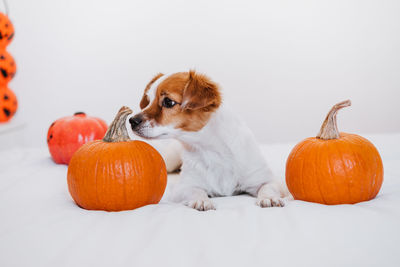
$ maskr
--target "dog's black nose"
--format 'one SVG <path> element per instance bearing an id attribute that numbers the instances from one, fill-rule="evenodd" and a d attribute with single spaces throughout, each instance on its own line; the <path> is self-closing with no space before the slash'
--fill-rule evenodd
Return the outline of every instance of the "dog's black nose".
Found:
<path id="1" fill-rule="evenodd" d="M 140 114 L 138 114 L 134 116 L 129 119 L 130 125 L 131 123 L 132 128 L 136 128 L 141 123 L 143 119 L 142 120 L 142 115 Z"/>

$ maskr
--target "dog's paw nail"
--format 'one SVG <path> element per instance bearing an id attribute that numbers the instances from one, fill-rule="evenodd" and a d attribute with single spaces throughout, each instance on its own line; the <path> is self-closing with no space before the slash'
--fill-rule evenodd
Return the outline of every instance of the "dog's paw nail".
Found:
<path id="1" fill-rule="evenodd" d="M 273 198 L 271 199 L 267 198 L 265 199 L 258 199 L 257 201 L 257 205 L 264 208 L 265 207 L 283 207 L 285 206 L 285 202 L 284 199 L 280 198 Z"/>
<path id="2" fill-rule="evenodd" d="M 270 199 L 259 199 L 257 202 L 257 204 L 261 207 L 270 207 L 272 206 L 271 201 Z"/>
<path id="3" fill-rule="evenodd" d="M 196 200 L 194 201 L 190 201 L 188 204 L 188 206 L 192 208 L 200 211 L 215 210 L 215 208 L 213 204 L 210 200 Z"/>
<path id="4" fill-rule="evenodd" d="M 283 199 L 281 198 L 273 198 L 272 200 L 271 198 L 272 206 L 275 207 L 284 207 L 285 205 L 285 203 Z"/>

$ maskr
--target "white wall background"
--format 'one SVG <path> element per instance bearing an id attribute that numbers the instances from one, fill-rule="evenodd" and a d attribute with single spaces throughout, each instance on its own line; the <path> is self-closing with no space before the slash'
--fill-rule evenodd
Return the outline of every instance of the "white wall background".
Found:
<path id="1" fill-rule="evenodd" d="M 350 98 L 354 105 L 338 115 L 340 130 L 357 133 L 400 132 L 400 0 L 338 0 L 334 1 L 318 0 L 219 1 L 215 0 L 188 1 L 180 0 L 113 0 L 13 0 L 9 0 L 10 16 L 16 28 L 16 36 L 9 49 L 18 63 L 17 77 L 9 84 L 19 97 L 20 109 L 16 120 L 28 122 L 24 133 L 28 144 L 44 146 L 48 127 L 54 119 L 79 111 L 105 118 L 109 123 L 121 105 L 127 105 L 137 110 L 144 86 L 155 73 L 183 71 L 194 68 L 209 75 L 223 87 L 225 99 L 247 122 L 262 143 L 296 141 L 316 134 L 328 110 L 336 102 Z"/>

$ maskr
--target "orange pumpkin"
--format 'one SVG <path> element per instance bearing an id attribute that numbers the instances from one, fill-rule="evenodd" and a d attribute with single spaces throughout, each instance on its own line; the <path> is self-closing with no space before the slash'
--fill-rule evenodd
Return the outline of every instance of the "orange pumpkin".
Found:
<path id="1" fill-rule="evenodd" d="M 16 112 L 18 107 L 18 102 L 16 96 L 13 92 L 13 91 L 6 87 L 0 87 L 0 122 L 6 122 L 10 120 Z"/>
<path id="2" fill-rule="evenodd" d="M 10 20 L 6 14 L 0 12 L 0 49 L 2 49 L 6 47 L 12 40 L 14 36 L 14 29 L 13 25 Z"/>
<path id="3" fill-rule="evenodd" d="M 0 84 L 2 85 L 6 85 L 14 76 L 16 72 L 16 66 L 15 62 L 13 58 L 7 51 L 3 50 L 0 53 Z"/>
<path id="4" fill-rule="evenodd" d="M 304 140 L 295 146 L 288 157 L 286 165 L 286 182 L 289 190 L 295 199 L 325 204 L 351 204 L 369 200 L 375 198 L 381 187 L 383 180 L 383 166 L 381 158 L 376 148 L 370 141 L 356 134 L 339 133 L 336 122 L 336 115 L 338 110 L 344 107 L 350 106 L 351 102 L 348 100 L 335 105 L 328 114 L 317 137 L 311 137 Z"/>
<path id="5" fill-rule="evenodd" d="M 69 116 L 58 119 L 50 125 L 47 135 L 47 142 L 50 154 L 55 162 L 59 164 L 68 164 L 73 154 L 84 144 L 90 141 L 97 140 L 103 138 L 107 130 L 107 126 L 106 122 L 99 118 L 88 116 L 83 112 L 76 112 L 73 116 Z"/>
<path id="6" fill-rule="evenodd" d="M 162 197 L 167 183 L 167 174 L 165 164 L 161 156 L 153 147 L 146 143 L 141 141 L 134 141 L 130 140 L 125 124 L 128 115 L 133 112 L 127 107 L 122 107 L 113 122 L 110 126 L 103 140 L 99 140 L 87 143 L 80 148 L 73 156 L 69 164 L 67 177 L 69 192 L 74 200 L 80 207 L 91 210 L 96 210 L 117 211 L 134 209 L 145 205 L 158 203 Z"/>

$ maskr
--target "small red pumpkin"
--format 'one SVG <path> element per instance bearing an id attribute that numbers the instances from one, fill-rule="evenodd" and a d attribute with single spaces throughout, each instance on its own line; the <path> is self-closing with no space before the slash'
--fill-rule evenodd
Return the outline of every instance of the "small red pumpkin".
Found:
<path id="1" fill-rule="evenodd" d="M 0 53 L 0 84 L 2 85 L 6 85 L 14 76 L 16 72 L 16 64 L 13 58 L 6 50 L 2 50 Z"/>
<path id="2" fill-rule="evenodd" d="M 91 141 L 103 138 L 107 128 L 107 124 L 101 119 L 94 117 L 86 116 L 86 114 L 82 112 L 77 112 L 72 116 L 64 117 L 59 119 L 52 123 L 48 130 L 47 139 L 48 147 L 51 155 L 54 161 L 59 164 L 68 164 L 74 152 L 80 148 L 84 144 Z"/>
<path id="3" fill-rule="evenodd" d="M 13 91 L 8 88 L 3 86 L 4 87 L 0 87 L 0 122 L 6 122 L 10 120 L 16 112 L 18 107 L 18 102 L 16 96 Z"/>
<path id="4" fill-rule="evenodd" d="M 12 40 L 14 36 L 14 27 L 7 15 L 4 15 L 6 14 L 0 12 L 0 48 L 5 48 Z"/>

